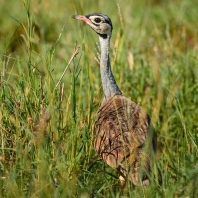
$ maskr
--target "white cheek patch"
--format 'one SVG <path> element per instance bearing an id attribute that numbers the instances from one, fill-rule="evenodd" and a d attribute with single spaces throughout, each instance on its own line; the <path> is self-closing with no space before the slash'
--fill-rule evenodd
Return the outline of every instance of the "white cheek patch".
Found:
<path id="1" fill-rule="evenodd" d="M 110 29 L 109 25 L 105 24 L 104 25 L 103 24 L 101 28 L 102 30 L 101 34 L 102 33 L 110 33 Z"/>

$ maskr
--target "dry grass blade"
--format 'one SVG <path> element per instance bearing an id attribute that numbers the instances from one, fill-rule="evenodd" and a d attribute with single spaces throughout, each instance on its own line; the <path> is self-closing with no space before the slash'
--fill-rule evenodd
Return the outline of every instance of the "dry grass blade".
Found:
<path id="1" fill-rule="evenodd" d="M 65 69 L 59 80 L 54 89 L 54 91 L 55 91 L 60 83 L 66 72 L 69 66 L 74 58 L 79 52 L 79 50 L 80 46 L 77 46 L 77 42 L 76 45 L 74 49 L 74 51 Z"/>

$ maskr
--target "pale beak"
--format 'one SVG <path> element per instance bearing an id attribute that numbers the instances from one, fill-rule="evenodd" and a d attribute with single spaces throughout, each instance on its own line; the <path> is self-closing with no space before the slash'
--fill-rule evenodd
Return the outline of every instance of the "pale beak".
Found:
<path id="1" fill-rule="evenodd" d="M 71 18 L 76 19 L 83 21 L 87 23 L 92 23 L 86 16 L 80 15 L 72 15 Z"/>

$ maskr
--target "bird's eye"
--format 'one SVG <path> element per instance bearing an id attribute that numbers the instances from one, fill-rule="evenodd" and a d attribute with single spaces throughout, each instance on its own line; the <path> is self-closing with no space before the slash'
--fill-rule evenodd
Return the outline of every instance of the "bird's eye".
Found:
<path id="1" fill-rule="evenodd" d="M 93 20 L 97 23 L 100 23 L 101 21 L 101 19 L 100 18 L 96 18 Z"/>

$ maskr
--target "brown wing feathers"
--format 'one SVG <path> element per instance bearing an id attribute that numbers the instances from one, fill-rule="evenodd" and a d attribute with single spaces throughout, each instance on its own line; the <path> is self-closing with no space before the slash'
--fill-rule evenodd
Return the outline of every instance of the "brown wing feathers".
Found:
<path id="1" fill-rule="evenodd" d="M 155 140 L 152 142 L 154 135 L 154 131 L 150 123 L 150 119 L 148 115 L 142 110 L 142 108 L 125 97 L 121 95 L 116 95 L 109 98 L 103 102 L 98 112 L 97 119 L 95 127 L 95 136 L 94 147 L 99 156 L 110 166 L 118 171 L 124 181 L 125 182 L 127 175 L 132 182 L 136 185 L 140 185 L 139 176 L 140 168 L 144 163 L 143 168 L 144 170 L 141 176 L 143 184 L 147 185 L 148 181 L 146 175 L 150 170 L 150 151 L 147 152 L 148 148 L 144 149 L 146 142 L 145 142 L 148 138 L 148 146 L 151 150 L 156 147 L 154 146 Z"/>

